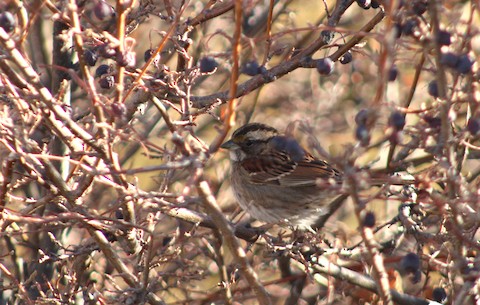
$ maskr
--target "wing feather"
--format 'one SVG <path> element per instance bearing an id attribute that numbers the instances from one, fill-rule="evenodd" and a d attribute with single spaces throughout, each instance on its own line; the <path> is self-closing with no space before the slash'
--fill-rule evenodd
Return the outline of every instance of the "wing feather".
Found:
<path id="1" fill-rule="evenodd" d="M 333 179 L 340 182 L 340 173 L 324 161 L 314 159 L 310 154 L 305 154 L 304 158 L 297 162 L 293 161 L 289 154 L 285 152 L 278 151 L 270 155 L 263 155 L 245 159 L 242 162 L 242 167 L 249 173 L 252 183 L 279 185 L 294 187 L 295 186 L 313 186 L 317 185 L 317 179 L 323 179 L 328 180 Z"/>

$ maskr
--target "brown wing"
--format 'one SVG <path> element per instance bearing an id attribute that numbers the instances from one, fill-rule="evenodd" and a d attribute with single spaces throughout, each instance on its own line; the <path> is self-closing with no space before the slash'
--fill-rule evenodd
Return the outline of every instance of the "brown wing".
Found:
<path id="1" fill-rule="evenodd" d="M 252 183 L 268 184 L 290 186 L 313 186 L 317 185 L 317 179 L 328 179 L 332 178 L 338 181 L 340 178 L 340 173 L 324 161 L 315 159 L 307 153 L 302 160 L 298 162 L 294 162 L 286 152 L 277 152 L 271 155 L 264 155 L 246 159 L 242 161 L 242 166 L 250 175 Z"/>
<path id="2" fill-rule="evenodd" d="M 326 180 L 333 179 L 340 182 L 340 173 L 324 161 L 320 160 L 312 160 L 310 161 L 302 161 L 298 163 L 296 167 L 291 173 L 280 178 L 280 184 L 288 186 L 311 186 L 318 185 L 318 179 L 322 179 Z"/>

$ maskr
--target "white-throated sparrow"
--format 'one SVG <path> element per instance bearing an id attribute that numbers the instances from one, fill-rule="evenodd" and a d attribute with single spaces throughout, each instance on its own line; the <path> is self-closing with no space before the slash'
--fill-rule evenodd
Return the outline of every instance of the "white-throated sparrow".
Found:
<path id="1" fill-rule="evenodd" d="M 283 222 L 301 229 L 309 229 L 323 215 L 328 212 L 326 205 L 338 195 L 332 190 L 331 185 L 342 184 L 342 174 L 326 162 L 315 158 L 302 148 L 295 139 L 279 134 L 275 128 L 259 123 L 250 123 L 241 127 L 234 132 L 231 139 L 224 143 L 221 147 L 229 150 L 232 167 L 231 179 L 234 193 L 241 207 L 253 217 L 259 220 L 269 223 L 279 223 Z"/>

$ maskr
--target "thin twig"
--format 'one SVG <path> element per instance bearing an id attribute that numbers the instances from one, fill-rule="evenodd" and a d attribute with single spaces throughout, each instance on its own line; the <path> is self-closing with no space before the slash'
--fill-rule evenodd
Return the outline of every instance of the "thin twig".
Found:
<path id="1" fill-rule="evenodd" d="M 300 67 L 305 67 L 310 66 L 305 62 L 305 58 L 311 55 L 325 45 L 323 38 L 319 38 L 296 55 L 290 59 L 276 66 L 269 70 L 264 74 L 255 76 L 251 78 L 243 83 L 238 85 L 235 95 L 236 98 L 243 96 L 260 87 L 270 82 L 283 76 Z M 362 40 L 384 17 L 384 13 L 381 11 L 376 15 L 361 29 L 359 33 L 355 35 L 345 44 L 330 56 L 333 60 L 337 60 L 352 47 Z M 229 100 L 231 92 L 230 90 L 204 96 L 191 96 L 190 99 L 192 102 L 193 107 L 200 108 L 208 107 L 215 103 L 219 102 L 224 103 Z M 171 100 L 178 100 L 180 97 L 171 96 Z"/>
<path id="2" fill-rule="evenodd" d="M 312 267 L 313 271 L 322 274 L 330 275 L 340 280 L 348 282 L 356 286 L 361 287 L 373 292 L 378 293 L 378 288 L 376 283 L 371 278 L 359 273 L 332 263 L 325 257 L 319 257 L 317 262 L 314 258 Z M 439 303 L 434 301 L 422 299 L 405 294 L 399 293 L 398 291 L 391 289 L 390 292 L 393 301 L 401 305 L 442 305 Z M 300 262 L 294 261 L 293 263 L 299 268 L 304 268 L 304 264 Z M 316 280 L 320 283 L 323 281 Z"/>
<path id="3" fill-rule="evenodd" d="M 210 153 L 214 153 L 224 141 L 231 128 L 235 125 L 237 103 L 238 79 L 239 75 L 240 55 L 241 49 L 240 40 L 242 32 L 242 1 L 236 0 L 235 5 L 235 31 L 233 39 L 232 56 L 233 65 L 230 82 L 229 98 L 226 111 L 225 111 L 223 120 L 224 122 L 224 127 L 221 132 L 210 145 L 209 150 Z"/>
<path id="4" fill-rule="evenodd" d="M 122 57 L 127 56 L 125 46 L 125 29 L 127 14 L 135 4 L 135 0 L 128 1 L 122 0 L 116 0 L 116 9 L 117 15 L 116 19 L 117 23 L 117 38 L 119 43 L 118 46 L 118 56 Z M 115 89 L 116 93 L 116 99 L 118 103 L 122 103 L 123 99 L 124 85 L 124 79 L 125 65 L 116 65 L 118 66 Z M 130 52 L 130 50 L 127 51 Z"/>
<path id="5" fill-rule="evenodd" d="M 368 252 L 370 263 L 373 268 L 373 274 L 378 286 L 378 292 L 380 296 L 385 304 L 393 305 L 390 291 L 388 275 L 384 264 L 382 255 L 380 254 L 376 244 L 372 229 L 363 225 L 362 213 L 364 210 L 364 202 L 362 202 L 358 195 L 358 188 L 355 179 L 349 178 L 349 183 L 351 190 L 351 196 L 355 206 L 355 210 L 358 221 L 361 225 L 360 228 L 361 234 Z"/>
<path id="6" fill-rule="evenodd" d="M 239 265 L 246 280 L 255 292 L 260 304 L 264 305 L 271 304 L 270 298 L 267 292 L 259 280 L 257 275 L 248 261 L 245 253 L 238 240 L 233 233 L 233 229 L 229 224 L 222 213 L 213 195 L 207 182 L 200 179 L 196 186 L 202 198 L 205 208 L 221 234 L 223 239 L 234 258 L 235 262 Z"/>

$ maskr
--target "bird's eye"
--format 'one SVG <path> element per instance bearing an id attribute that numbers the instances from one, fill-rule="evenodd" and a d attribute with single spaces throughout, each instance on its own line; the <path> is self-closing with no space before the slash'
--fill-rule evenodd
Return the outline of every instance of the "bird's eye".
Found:
<path id="1" fill-rule="evenodd" d="M 251 140 L 246 140 L 245 143 L 246 146 L 250 147 L 253 143 L 253 141 Z"/>

